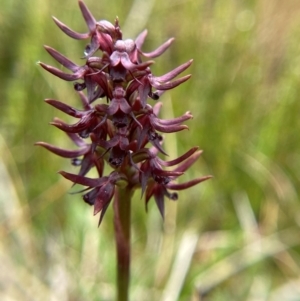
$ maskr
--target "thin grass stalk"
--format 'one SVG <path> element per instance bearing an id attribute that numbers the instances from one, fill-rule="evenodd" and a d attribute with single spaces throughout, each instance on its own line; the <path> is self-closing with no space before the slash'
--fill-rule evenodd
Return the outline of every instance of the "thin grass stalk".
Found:
<path id="1" fill-rule="evenodd" d="M 116 242 L 117 264 L 117 301 L 129 301 L 130 270 L 130 242 L 131 230 L 130 226 L 131 222 L 131 199 L 133 194 L 133 190 L 127 187 L 125 188 L 117 188 L 115 192 L 114 199 L 114 218 L 115 236 Z"/>

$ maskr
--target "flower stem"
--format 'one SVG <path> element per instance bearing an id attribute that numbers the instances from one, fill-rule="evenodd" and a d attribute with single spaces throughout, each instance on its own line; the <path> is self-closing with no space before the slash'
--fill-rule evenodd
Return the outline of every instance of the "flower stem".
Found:
<path id="1" fill-rule="evenodd" d="M 123 188 L 116 187 L 114 199 L 114 217 L 115 237 L 116 241 L 117 261 L 117 301 L 128 301 L 130 277 L 130 235 L 131 213 L 131 199 L 133 194 L 133 190 L 127 187 Z"/>

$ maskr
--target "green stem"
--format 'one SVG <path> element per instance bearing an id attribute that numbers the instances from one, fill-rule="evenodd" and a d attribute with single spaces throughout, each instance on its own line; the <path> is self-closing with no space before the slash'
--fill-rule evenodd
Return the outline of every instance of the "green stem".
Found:
<path id="1" fill-rule="evenodd" d="M 129 299 L 130 268 L 130 250 L 131 208 L 131 199 L 133 194 L 133 190 L 127 187 L 123 188 L 116 187 L 114 199 L 114 222 L 116 243 L 117 259 L 117 301 L 128 301 Z"/>

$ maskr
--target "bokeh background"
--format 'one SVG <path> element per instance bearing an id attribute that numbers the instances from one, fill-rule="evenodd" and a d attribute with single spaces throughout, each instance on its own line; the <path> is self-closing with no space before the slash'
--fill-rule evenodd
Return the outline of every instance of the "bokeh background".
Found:
<path id="1" fill-rule="evenodd" d="M 175 43 L 152 67 L 154 75 L 161 75 L 193 57 L 194 61 L 189 71 L 192 75 L 191 80 L 162 96 L 164 118 L 181 115 L 189 109 L 195 118 L 188 122 L 190 130 L 167 136 L 165 147 L 171 159 L 197 144 L 204 152 L 201 158 L 185 176 L 185 180 L 212 173 L 214 179 L 180 193 L 178 202 L 166 201 L 166 215 L 164 223 L 152 200 L 147 214 L 138 191 L 134 197 L 132 217 L 132 273 L 131 300 L 147 301 L 202 300 L 240 300 L 255 301 L 300 300 L 300 206 L 299 202 L 300 158 L 300 2 L 296 0 L 251 0 L 247 1 L 195 0 L 98 0 L 84 0 L 97 19 L 106 19 L 112 22 L 118 15 L 125 38 L 135 38 L 145 27 L 150 31 L 143 50 L 151 51 L 170 37 L 176 37 Z M 101 227 L 97 228 L 98 218 L 92 216 L 92 208 L 84 204 L 79 195 L 69 195 L 70 183 L 57 174 L 58 170 L 75 171 L 68 161 L 34 146 L 35 141 L 45 141 L 63 147 L 73 147 L 63 133 L 48 124 L 54 116 L 67 118 L 43 102 L 44 98 L 55 98 L 75 106 L 80 105 L 71 83 L 61 81 L 43 70 L 35 63 L 39 61 L 58 66 L 42 47 L 46 43 L 80 64 L 85 42 L 72 40 L 61 32 L 50 18 L 52 14 L 78 32 L 86 32 L 86 27 L 75 0 L 0 0 L 0 291 L 0 299 L 4 301 L 47 300 L 55 301 L 114 300 L 115 290 L 115 259 L 112 206 L 108 210 Z"/>

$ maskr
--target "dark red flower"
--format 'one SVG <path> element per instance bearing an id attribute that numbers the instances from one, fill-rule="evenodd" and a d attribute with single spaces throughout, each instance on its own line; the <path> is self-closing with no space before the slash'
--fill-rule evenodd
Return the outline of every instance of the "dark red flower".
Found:
<path id="1" fill-rule="evenodd" d="M 117 172 L 113 172 L 108 176 L 103 177 L 94 179 L 72 174 L 60 170 L 60 174 L 67 179 L 71 181 L 75 184 L 79 184 L 84 186 L 88 186 L 84 191 L 89 191 L 83 195 L 83 200 L 90 205 L 94 205 L 94 215 L 101 212 L 99 222 L 99 226 L 107 209 L 114 194 L 115 189 L 115 185 L 119 183 L 126 182 L 127 180 L 125 176 Z"/>
<path id="2" fill-rule="evenodd" d="M 148 33 L 145 29 L 136 39 L 122 39 L 122 33 L 117 18 L 114 24 L 105 20 L 97 21 L 83 2 L 79 0 L 79 6 L 88 29 L 87 33 L 80 33 L 73 30 L 55 18 L 54 21 L 63 32 L 74 39 L 89 39 L 89 43 L 84 50 L 85 63 L 81 66 L 76 64 L 53 48 L 45 46 L 46 51 L 61 65 L 70 71 L 62 70 L 43 63 L 39 63 L 45 70 L 66 81 L 74 81 L 74 88 L 80 97 L 81 110 L 54 99 L 46 99 L 47 103 L 70 116 L 78 120 L 70 125 L 57 117 L 50 123 L 66 133 L 79 149 L 75 150 L 62 149 L 44 142 L 38 142 L 37 144 L 62 157 L 71 159 L 72 164 L 80 167 L 77 175 L 62 171 L 60 174 L 75 184 L 87 186 L 83 198 L 86 203 L 94 206 L 94 214 L 101 212 L 99 224 L 106 211 L 118 185 L 127 185 L 129 190 L 139 188 L 145 196 L 146 207 L 151 197 L 154 198 L 162 216 L 164 215 L 164 198 L 177 199 L 177 193 L 171 192 L 188 188 L 210 178 L 210 176 L 197 178 L 183 183 L 176 183 L 177 179 L 197 160 L 201 153 L 195 146 L 177 159 L 166 161 L 158 157 L 166 154 L 163 148 L 163 134 L 178 132 L 189 128 L 184 122 L 192 118 L 192 114 L 188 111 L 179 117 L 166 120 L 159 118 L 159 112 L 163 104 L 159 102 L 152 106 L 148 103 L 149 99 L 157 100 L 166 91 L 174 88 L 188 80 L 192 75 L 187 75 L 176 78 L 192 64 L 192 59 L 161 76 L 153 76 L 151 68 L 153 61 L 143 59 L 151 59 L 161 55 L 173 44 L 174 38 L 168 40 L 152 52 L 142 52 L 142 46 Z M 87 177 L 88 172 L 95 167 L 100 178 L 94 179 Z M 114 170 L 107 176 L 103 175 L 106 163 Z"/>
<path id="3" fill-rule="evenodd" d="M 202 151 L 197 151 L 196 152 L 197 148 L 193 148 L 182 156 L 174 160 L 170 161 L 163 161 L 159 160 L 160 164 L 167 166 L 177 165 L 175 164 L 182 163 L 171 172 L 174 174 L 169 174 L 161 172 L 162 176 L 164 174 L 163 181 L 158 181 L 154 179 L 154 181 L 150 181 L 146 189 L 145 196 L 146 208 L 149 201 L 152 196 L 154 197 L 155 201 L 160 212 L 163 218 L 164 216 L 164 196 L 172 200 L 178 200 L 178 194 L 174 192 L 172 193 L 168 190 L 181 190 L 189 188 L 211 178 L 213 176 L 205 176 L 198 178 L 179 184 L 174 182 L 178 176 L 182 175 L 198 158 L 201 155 Z"/>

